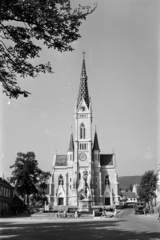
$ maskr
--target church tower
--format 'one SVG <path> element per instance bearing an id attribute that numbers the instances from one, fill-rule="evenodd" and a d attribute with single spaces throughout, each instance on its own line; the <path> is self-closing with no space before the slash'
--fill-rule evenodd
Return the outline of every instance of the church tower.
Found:
<path id="1" fill-rule="evenodd" d="M 92 158 L 92 113 L 91 100 L 89 96 L 87 80 L 86 68 L 85 63 L 85 57 L 83 52 L 83 58 L 81 75 L 80 80 L 79 92 L 75 107 L 75 161 L 74 161 L 77 167 L 77 184 L 79 185 L 80 181 L 83 176 L 83 172 L 86 170 L 88 172 L 89 182 L 91 192 L 91 196 L 93 197 L 92 182 L 93 182 L 92 169 L 92 163 L 93 165 Z M 93 203 L 93 198 L 92 201 Z"/>
<path id="2" fill-rule="evenodd" d="M 101 154 L 99 146 L 97 130 L 95 130 L 94 141 L 92 141 L 92 110 L 91 99 L 89 96 L 85 59 L 85 53 L 83 53 L 82 68 L 81 73 L 78 97 L 75 104 L 75 110 L 74 114 L 75 122 L 75 136 L 73 141 L 73 133 L 71 132 L 68 150 L 66 154 L 55 154 L 53 158 L 52 172 L 49 197 L 50 206 L 55 209 L 61 209 L 61 206 L 75 208 L 80 210 L 81 209 L 88 211 L 89 208 L 95 209 L 100 206 L 111 206 L 114 204 L 119 204 L 118 187 L 118 176 L 116 170 L 115 154 Z"/>

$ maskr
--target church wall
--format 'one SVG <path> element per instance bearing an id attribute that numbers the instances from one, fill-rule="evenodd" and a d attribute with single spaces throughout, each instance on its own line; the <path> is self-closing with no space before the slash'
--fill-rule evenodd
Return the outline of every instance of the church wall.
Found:
<path id="1" fill-rule="evenodd" d="M 101 167 L 102 179 L 102 194 L 104 198 L 104 193 L 106 188 L 105 179 L 106 176 L 109 176 L 109 187 L 111 200 L 112 204 L 117 203 L 118 205 L 118 189 L 117 174 L 115 168 L 108 168 L 104 166 Z"/>
<path id="2" fill-rule="evenodd" d="M 94 180 L 93 178 L 94 187 L 95 203 L 95 205 L 102 205 L 102 195 L 101 190 L 102 192 L 101 186 L 102 182 L 101 184 L 101 177 L 100 168 L 98 167 L 96 168 L 94 168 Z"/>
<path id="3" fill-rule="evenodd" d="M 72 169 L 68 171 L 68 206 L 77 206 L 77 197 L 76 190 L 74 185 L 75 185 L 74 173 L 73 169 Z"/>

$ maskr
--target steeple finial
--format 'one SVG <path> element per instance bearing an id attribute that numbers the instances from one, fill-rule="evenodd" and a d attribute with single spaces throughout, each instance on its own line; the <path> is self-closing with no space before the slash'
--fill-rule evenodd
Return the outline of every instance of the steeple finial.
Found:
<path id="1" fill-rule="evenodd" d="M 85 59 L 85 52 L 81 53 L 83 54 L 83 58 L 82 67 L 81 77 L 85 77 L 86 76 L 86 72 Z"/>

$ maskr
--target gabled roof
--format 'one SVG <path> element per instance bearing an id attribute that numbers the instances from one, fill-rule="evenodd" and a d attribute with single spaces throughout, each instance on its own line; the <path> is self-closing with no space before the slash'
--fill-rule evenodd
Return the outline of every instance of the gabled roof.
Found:
<path id="1" fill-rule="evenodd" d="M 67 155 L 56 155 L 55 166 L 67 166 Z"/>
<path id="2" fill-rule="evenodd" d="M 10 188 L 13 188 L 14 190 L 14 187 L 4 179 L 0 177 L 0 184 Z"/>
<path id="3" fill-rule="evenodd" d="M 95 135 L 94 140 L 93 150 L 100 150 L 99 147 L 98 139 L 97 132 L 98 131 L 95 131 Z"/>
<path id="4" fill-rule="evenodd" d="M 109 165 L 113 165 L 113 154 L 100 154 L 100 165 L 102 166 Z"/>
<path id="5" fill-rule="evenodd" d="M 68 151 L 74 151 L 74 147 L 73 134 L 71 132 L 70 140 L 69 147 Z"/>
<path id="6" fill-rule="evenodd" d="M 135 193 L 133 192 L 125 192 L 124 191 L 123 196 L 125 196 L 129 198 L 137 198 Z"/>
<path id="7" fill-rule="evenodd" d="M 86 71 L 85 63 L 85 59 L 83 57 L 82 68 L 81 75 L 80 84 L 78 97 L 77 102 L 77 109 L 82 99 L 82 97 L 83 97 L 88 108 L 89 108 L 89 102 L 90 102 L 88 90 L 87 78 Z"/>

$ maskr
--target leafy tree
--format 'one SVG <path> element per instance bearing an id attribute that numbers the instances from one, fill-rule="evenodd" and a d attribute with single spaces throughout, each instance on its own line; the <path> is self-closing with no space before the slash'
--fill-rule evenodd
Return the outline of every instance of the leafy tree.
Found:
<path id="1" fill-rule="evenodd" d="M 39 186 L 41 190 L 42 188 L 42 193 L 44 194 L 45 193 L 45 189 L 47 189 L 47 184 L 50 176 L 51 176 L 50 172 L 44 172 L 42 171 L 39 177 L 39 182 L 40 182 Z"/>
<path id="2" fill-rule="evenodd" d="M 23 153 L 19 152 L 18 154 L 17 152 L 17 157 L 14 164 L 9 168 L 14 168 L 13 172 L 12 170 L 12 175 L 10 179 L 10 182 L 14 184 L 15 189 L 19 194 L 19 195 L 23 197 L 24 198 L 26 194 L 27 196 L 27 204 L 29 204 L 29 195 L 31 194 L 38 193 L 38 188 L 39 178 L 43 171 L 38 167 L 38 163 L 36 159 L 35 160 L 35 155 L 33 152 Z"/>
<path id="3" fill-rule="evenodd" d="M 22 90 L 17 84 L 17 76 L 24 77 L 28 76 L 35 77 L 41 72 L 46 73 L 44 72 L 52 73 L 52 69 L 50 63 L 35 65 L 31 64 L 31 59 L 38 57 L 40 52 L 42 49 L 40 43 L 47 46 L 49 48 L 53 48 L 61 52 L 70 51 L 74 50 L 71 45 L 73 41 L 77 40 L 81 37 L 79 33 L 79 28 L 83 20 L 96 9 L 96 5 L 92 9 L 88 6 L 80 6 L 73 10 L 70 5 L 70 0 L 0 0 L 0 76 L 0 80 L 2 83 L 4 93 L 11 98 L 16 98 L 20 95 L 28 96 L 29 92 Z"/>
<path id="4" fill-rule="evenodd" d="M 150 203 L 151 209 L 152 207 L 152 202 L 153 198 L 157 197 L 156 196 L 155 192 L 157 183 L 157 174 L 155 174 L 153 170 L 148 170 L 150 171 L 146 171 L 142 176 L 139 187 L 138 187 L 137 191 L 139 198 L 147 203 Z"/>
<path id="5" fill-rule="evenodd" d="M 34 194 L 30 196 L 29 200 L 31 208 L 32 207 L 43 207 L 45 204 L 45 202 L 48 203 L 48 198 L 44 195 L 40 193 L 36 194 Z"/>

